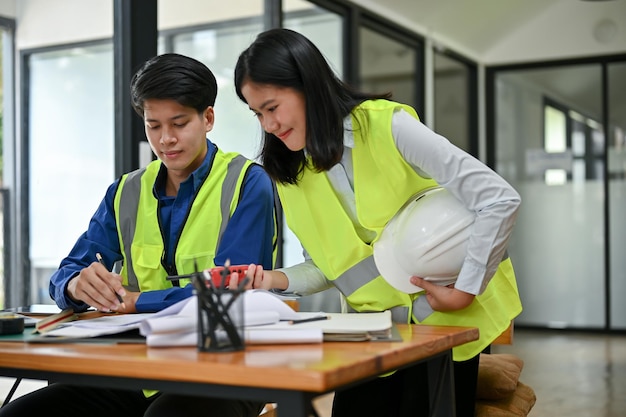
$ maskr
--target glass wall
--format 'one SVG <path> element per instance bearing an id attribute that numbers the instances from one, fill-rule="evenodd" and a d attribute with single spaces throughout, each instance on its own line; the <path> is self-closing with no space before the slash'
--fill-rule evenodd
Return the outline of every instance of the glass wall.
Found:
<path id="1" fill-rule="evenodd" d="M 235 94 L 233 80 L 233 70 L 238 56 L 252 41 L 257 34 L 264 29 L 260 15 L 258 19 L 249 18 L 244 21 L 221 22 L 209 25 L 205 28 L 170 34 L 167 41 L 161 41 L 162 45 L 171 44 L 174 52 L 185 54 L 196 58 L 209 66 L 216 76 L 219 90 L 215 108 L 216 123 L 213 131 L 209 133 L 209 138 L 224 150 L 239 152 L 252 159 L 257 159 L 260 151 L 262 129 L 257 120 L 246 106 Z M 314 6 L 307 1 L 289 1 L 289 9 L 285 11 L 284 26 L 298 31 L 311 39 L 325 55 L 329 62 L 341 77 L 342 69 L 341 32 L 342 22 L 341 17 Z M 301 245 L 284 224 L 283 266 L 290 266 L 303 260 Z"/>
<path id="2" fill-rule="evenodd" d="M 226 152 L 233 151 L 239 152 L 251 159 L 256 159 L 260 149 L 260 134 L 259 123 L 248 108 L 237 96 L 234 89 L 233 71 L 239 53 L 247 47 L 256 34 L 263 30 L 262 23 L 259 18 L 255 23 L 236 22 L 228 25 L 217 25 L 213 28 L 204 29 L 173 35 L 170 40 L 175 52 L 196 58 L 208 66 L 216 77 L 218 88 L 218 93 L 215 106 L 215 125 L 213 130 L 208 134 L 208 138 Z"/>
<path id="3" fill-rule="evenodd" d="M 477 155 L 477 149 L 471 149 L 471 137 L 474 132 L 470 124 L 470 72 L 467 65 L 435 49 L 433 56 L 434 66 L 434 85 L 433 89 L 434 99 L 434 130 L 445 137 L 454 144 L 467 152 Z"/>
<path id="4" fill-rule="evenodd" d="M 302 0 L 289 1 L 289 6 L 283 9 L 284 16 L 283 27 L 297 31 L 311 40 L 324 55 L 330 65 L 335 71 L 339 78 L 343 78 L 343 50 L 342 46 L 343 20 L 341 16 Z M 323 292 L 304 297 L 300 301 L 300 310 L 305 311 L 320 311 L 337 312 L 341 311 L 341 296 L 338 290 L 332 288 Z M 302 262 L 304 259 L 301 245 L 295 236 L 288 228 L 283 219 L 283 266 L 290 266 Z"/>
<path id="5" fill-rule="evenodd" d="M 233 70 L 238 56 L 264 28 L 261 16 L 256 17 L 247 15 L 246 19 L 215 22 L 187 30 L 171 30 L 161 35 L 160 46 L 163 53 L 169 44 L 174 52 L 191 56 L 205 63 L 216 75 L 219 90 L 215 108 L 216 121 L 214 129 L 207 136 L 223 150 L 239 152 L 252 159 L 257 159 L 260 151 L 262 130 L 257 120 L 245 104 L 236 96 L 233 81 Z M 340 77 L 343 69 L 341 41 L 342 31 L 342 17 L 302 0 L 287 1 L 284 11 L 284 19 L 283 26 L 298 31 L 311 39 L 322 52 Z M 301 301 L 301 310 L 314 310 L 339 311 L 339 294 L 333 294 L 336 290 L 331 291 L 309 297 Z M 303 257 L 301 244 L 283 223 L 283 247 L 282 266 L 288 266 L 301 262 Z"/>
<path id="6" fill-rule="evenodd" d="M 297 31 L 311 40 L 324 55 L 330 65 L 335 71 L 339 78 L 343 78 L 343 54 L 342 41 L 343 21 L 342 17 L 326 10 L 315 6 L 304 0 L 289 1 L 290 8 L 284 10 L 284 18 L 283 27 Z M 290 266 L 304 261 L 301 244 L 284 223 L 283 228 L 284 237 L 283 252 L 283 266 Z"/>
<path id="7" fill-rule="evenodd" d="M 13 74 L 14 58 L 14 41 L 13 37 L 14 29 L 14 21 L 0 17 L 0 310 L 10 303 L 11 283 L 11 263 L 14 262 L 10 242 L 13 242 L 14 225 L 10 218 L 11 202 L 8 185 L 14 180 L 15 153 L 14 108 L 14 78 Z"/>
<path id="8" fill-rule="evenodd" d="M 411 46 L 396 40 L 384 34 L 367 27 L 360 27 L 359 32 L 359 43 L 360 61 L 359 65 L 360 87 L 364 91 L 376 93 L 392 92 L 392 100 L 412 106 L 418 111 L 419 107 L 417 102 L 416 87 L 416 74 L 418 70 L 416 66 L 416 50 Z"/>
<path id="9" fill-rule="evenodd" d="M 602 67 L 598 64 L 539 69 L 512 70 L 498 73 L 495 78 L 495 139 L 496 153 L 495 168 L 521 193 L 522 205 L 510 245 L 510 249 L 524 308 L 516 324 L 556 327 L 602 328 L 605 324 L 605 199 L 602 156 L 604 143 L 602 125 Z M 571 87 L 586 85 L 584 89 Z"/>
<path id="10" fill-rule="evenodd" d="M 4 253 L 7 246 L 8 239 L 6 239 L 8 230 L 7 226 L 9 218 L 8 211 L 9 203 L 8 190 L 3 187 L 0 191 L 0 269 L 0 310 L 5 308 L 5 292 L 8 293 L 5 289 L 10 282 L 5 278 L 6 270 L 5 266 L 8 260 Z"/>
<path id="11" fill-rule="evenodd" d="M 103 197 L 107 187 L 114 179 L 114 154 L 113 55 L 112 44 L 107 42 L 103 44 L 78 46 L 54 51 L 30 53 L 27 57 L 30 83 L 28 100 L 29 172 L 31 287 L 31 302 L 49 302 L 48 283 L 51 272 L 57 268 L 61 259 L 65 257 L 80 234 L 86 230 L 89 220 Z"/>
<path id="12" fill-rule="evenodd" d="M 608 65 L 608 82 L 611 87 L 608 91 L 609 112 L 608 117 L 609 124 L 607 141 L 608 163 L 609 205 L 610 239 L 610 283 L 611 327 L 622 330 L 626 329 L 626 272 L 626 257 L 623 252 L 626 247 L 626 109 L 625 93 L 626 89 L 626 63 L 614 63 Z"/>

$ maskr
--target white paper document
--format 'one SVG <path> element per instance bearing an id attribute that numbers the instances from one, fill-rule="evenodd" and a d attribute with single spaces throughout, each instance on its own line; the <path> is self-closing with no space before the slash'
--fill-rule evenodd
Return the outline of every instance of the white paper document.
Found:
<path id="1" fill-rule="evenodd" d="M 391 311 L 383 311 L 385 312 L 363 313 L 298 313 L 302 319 L 322 314 L 328 317 L 326 320 L 319 320 L 294 324 L 283 321 L 277 323 L 251 328 L 250 331 L 260 336 L 263 332 L 267 332 L 278 337 L 284 331 L 286 335 L 290 332 L 320 331 L 323 341 L 361 341 L 379 339 L 384 339 L 390 337 L 392 326 Z"/>
<path id="2" fill-rule="evenodd" d="M 245 342 L 248 344 L 289 344 L 312 343 L 321 343 L 323 340 L 323 331 L 318 328 L 306 329 L 308 328 L 287 328 L 276 330 L 263 330 L 257 327 L 248 327 L 244 330 L 245 334 Z"/>
<path id="3" fill-rule="evenodd" d="M 56 337 L 87 338 L 120 333 L 130 330 L 139 328 L 141 321 L 152 315 L 150 314 L 126 314 L 120 315 L 105 316 L 87 320 L 82 320 L 70 322 L 60 326 L 57 328 L 45 333 L 44 337 Z"/>
<path id="4" fill-rule="evenodd" d="M 88 338 L 125 332 L 129 330 L 138 329 L 142 335 L 147 336 L 153 334 L 182 333 L 197 330 L 197 297 L 192 296 L 156 313 L 120 314 L 105 316 L 87 320 L 81 320 L 69 322 L 49 332 L 45 336 L 54 337 Z M 291 320 L 298 319 L 298 314 L 284 302 L 270 292 L 262 290 L 249 290 L 242 294 L 244 302 L 244 318 L 246 325 L 256 325 L 276 323 L 280 320 Z"/>
<path id="5" fill-rule="evenodd" d="M 319 343 L 325 340 L 370 340 L 377 337 L 386 337 L 392 326 L 391 314 L 389 311 L 378 313 L 345 313 L 297 312 L 275 295 L 265 290 L 249 290 L 242 293 L 244 305 L 245 343 L 250 344 L 304 343 Z M 192 296 L 157 313 L 111 315 L 87 320 L 80 320 L 67 323 L 41 337 L 88 338 L 116 334 L 136 329 L 146 338 L 146 344 L 150 346 L 195 346 L 198 342 L 198 320 L 197 297 Z M 317 317 L 315 321 L 302 322 L 298 321 Z"/>

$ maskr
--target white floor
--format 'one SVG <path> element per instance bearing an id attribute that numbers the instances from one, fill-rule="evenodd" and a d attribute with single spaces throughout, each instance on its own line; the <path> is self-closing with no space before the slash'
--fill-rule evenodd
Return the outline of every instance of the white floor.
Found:
<path id="1" fill-rule="evenodd" d="M 33 380 L 29 380 L 23 379 L 20 383 L 17 389 L 12 398 L 13 399 L 32 391 L 47 385 L 46 381 Z M 0 377 L 0 404 L 2 404 L 9 393 L 15 381 L 15 378 Z"/>

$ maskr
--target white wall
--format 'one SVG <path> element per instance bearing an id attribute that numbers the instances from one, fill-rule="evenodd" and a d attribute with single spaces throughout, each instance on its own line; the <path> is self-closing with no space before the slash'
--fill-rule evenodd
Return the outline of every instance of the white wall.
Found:
<path id="1" fill-rule="evenodd" d="M 18 49 L 24 49 L 113 37 L 113 0 L 0 0 L 0 14 L 5 3 L 9 14 L 13 5 L 13 14 L 17 19 L 16 44 Z M 165 29 L 202 24 L 212 22 L 260 15 L 263 11 L 263 0 L 202 1 L 192 0 L 159 0 L 158 5 L 158 28 Z"/>
<path id="2" fill-rule="evenodd" d="M 0 0 L 0 15 L 6 17 L 10 18 L 14 18 L 16 14 L 15 7 L 15 0 Z"/>
<path id="3" fill-rule="evenodd" d="M 166 29 L 178 27 L 190 26 L 233 19 L 243 18 L 262 15 L 263 11 L 263 0 L 230 0 L 226 1 L 218 0 L 159 0 L 158 5 L 158 25 L 159 29 Z"/>
<path id="4" fill-rule="evenodd" d="M 22 49 L 106 38 L 111 37 L 113 33 L 113 0 L 18 0 L 16 4 L 16 49 Z"/>

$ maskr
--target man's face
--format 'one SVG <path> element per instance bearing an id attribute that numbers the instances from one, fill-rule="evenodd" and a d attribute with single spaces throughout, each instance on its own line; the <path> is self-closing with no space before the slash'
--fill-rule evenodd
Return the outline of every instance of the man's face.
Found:
<path id="1" fill-rule="evenodd" d="M 166 99 L 149 99 L 144 102 L 144 122 L 146 135 L 153 152 L 163 163 L 167 167 L 169 176 L 178 178 L 179 182 L 184 180 L 196 169 L 200 166 L 207 152 L 206 139 L 206 133 L 212 129 L 214 121 L 213 107 L 209 107 L 200 115 L 195 109 L 183 106 L 174 100 Z"/>

